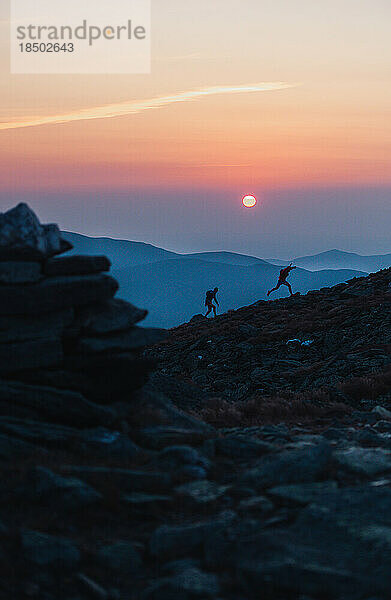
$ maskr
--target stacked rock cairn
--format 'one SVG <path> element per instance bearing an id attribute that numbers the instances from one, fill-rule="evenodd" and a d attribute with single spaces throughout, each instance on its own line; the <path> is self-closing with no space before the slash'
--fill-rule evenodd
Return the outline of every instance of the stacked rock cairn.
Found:
<path id="1" fill-rule="evenodd" d="M 146 317 L 147 311 L 139 309 L 124 300 L 114 298 L 119 286 L 109 274 L 110 262 L 105 256 L 62 255 L 73 247 L 64 240 L 57 225 L 42 225 L 32 210 L 25 204 L 20 204 L 0 216 L 0 414 L 77 426 L 106 425 L 111 413 L 104 405 L 130 400 L 132 396 L 147 380 L 152 365 L 142 354 L 144 347 L 163 338 L 163 330 L 143 328 L 136 325 Z"/>

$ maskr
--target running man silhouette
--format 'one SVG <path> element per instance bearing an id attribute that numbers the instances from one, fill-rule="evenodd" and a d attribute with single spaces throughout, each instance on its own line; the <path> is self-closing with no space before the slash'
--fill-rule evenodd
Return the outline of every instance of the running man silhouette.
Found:
<path id="1" fill-rule="evenodd" d="M 290 271 L 296 268 L 296 266 L 292 266 L 291 262 L 290 265 L 282 269 L 280 272 L 279 278 L 276 286 L 272 289 L 267 292 L 267 298 L 274 291 L 276 291 L 282 285 L 284 285 L 288 287 L 291 297 L 293 294 L 292 289 L 290 283 L 286 280 L 288 276 L 290 273 Z"/>
<path id="2" fill-rule="evenodd" d="M 216 298 L 216 295 L 218 291 L 217 287 L 213 289 L 215 290 L 210 290 L 206 292 L 205 306 L 206 306 L 208 310 L 207 311 L 205 316 L 207 317 L 207 316 L 211 313 L 212 309 L 215 317 L 217 316 L 216 310 L 216 306 L 213 303 L 214 300 L 217 306 L 219 306 L 219 304 Z"/>

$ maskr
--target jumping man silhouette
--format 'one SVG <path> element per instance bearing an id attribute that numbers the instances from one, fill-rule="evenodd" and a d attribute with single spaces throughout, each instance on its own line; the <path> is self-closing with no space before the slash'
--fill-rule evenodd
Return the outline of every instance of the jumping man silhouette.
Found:
<path id="1" fill-rule="evenodd" d="M 284 285 L 288 287 L 291 297 L 293 294 L 292 289 L 290 283 L 286 280 L 291 271 L 297 267 L 293 266 L 291 262 L 290 265 L 281 270 L 277 284 L 275 287 L 267 292 L 267 298 L 273 292 L 277 290 L 282 285 Z"/>

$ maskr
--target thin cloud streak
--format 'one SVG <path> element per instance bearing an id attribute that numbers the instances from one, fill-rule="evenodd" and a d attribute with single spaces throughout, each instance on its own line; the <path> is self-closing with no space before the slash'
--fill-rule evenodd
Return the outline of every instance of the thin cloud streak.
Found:
<path id="1" fill-rule="evenodd" d="M 284 82 L 265 82 L 250 85 L 232 86 L 220 86 L 182 92 L 172 95 L 137 101 L 132 101 L 89 108 L 63 114 L 34 117 L 27 120 L 17 120 L 8 122 L 0 123 L 0 130 L 7 130 L 48 125 L 62 124 L 79 121 L 113 118 L 138 114 L 148 110 L 159 109 L 177 103 L 193 101 L 210 96 L 226 94 L 262 92 L 279 90 L 296 87 L 296 84 L 291 84 Z"/>

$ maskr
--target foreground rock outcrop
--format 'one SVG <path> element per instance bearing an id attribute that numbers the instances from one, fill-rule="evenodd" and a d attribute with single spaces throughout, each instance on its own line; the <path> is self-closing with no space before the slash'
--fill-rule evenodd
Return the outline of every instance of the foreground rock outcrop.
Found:
<path id="1" fill-rule="evenodd" d="M 82 394 L 85 399 L 100 403 L 111 403 L 117 399 L 119 393 L 128 394 L 141 387 L 146 381 L 151 365 L 147 359 L 141 357 L 141 348 L 162 338 L 162 330 L 140 328 L 137 323 L 145 318 L 147 312 L 114 297 L 118 289 L 118 283 L 108 274 L 110 263 L 104 256 L 54 256 L 70 245 L 61 238 L 58 226 L 41 226 L 34 214 L 23 204 L 0 217 L 0 256 L 7 256 L 0 264 L 0 374 L 8 382 L 0 384 L 1 402 L 6 402 L 7 395 L 18 394 L 26 398 L 34 397 L 44 406 L 51 403 L 47 398 L 56 389 L 57 403 L 63 401 L 65 415 L 68 405 L 81 403 L 76 394 Z"/>
<path id="2" fill-rule="evenodd" d="M 162 332 L 138 326 L 147 313 L 113 297 L 118 285 L 107 273 L 110 265 L 104 257 L 52 257 L 64 248 L 57 227 L 44 228 L 24 205 L 0 217 L 0 415 L 1 512 L 0 517 L 0 598 L 143 600 L 259 600 L 388 600 L 391 593 L 391 383 L 390 270 L 301 298 L 257 304 L 207 322 L 199 320 L 171 332 L 164 342 Z"/>

